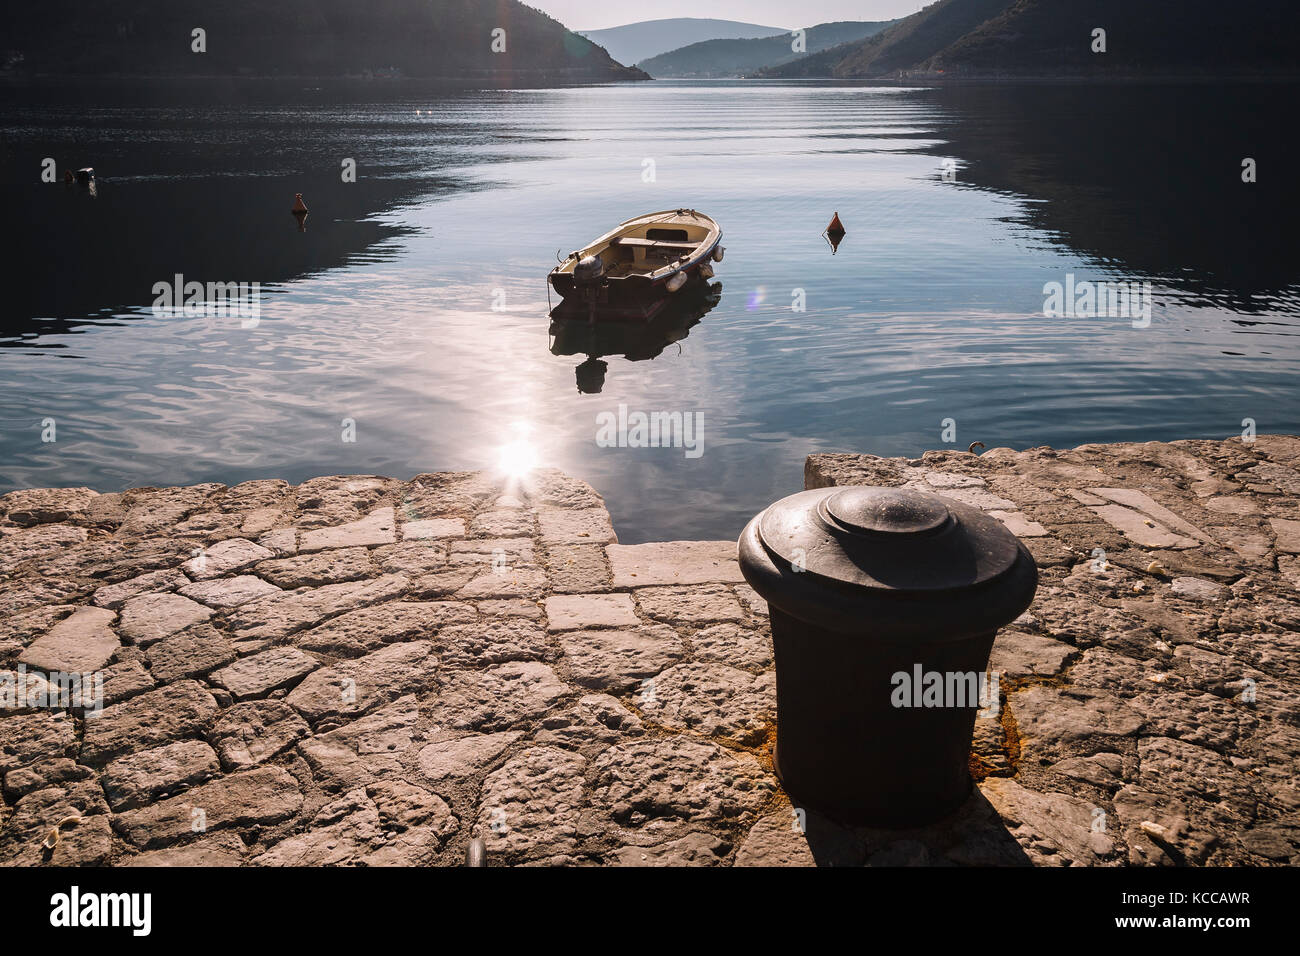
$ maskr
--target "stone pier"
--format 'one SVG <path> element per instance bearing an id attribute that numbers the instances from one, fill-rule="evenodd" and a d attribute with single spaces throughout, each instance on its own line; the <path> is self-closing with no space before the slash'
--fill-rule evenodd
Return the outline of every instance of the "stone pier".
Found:
<path id="1" fill-rule="evenodd" d="M 978 786 L 961 812 L 933 827 L 903 832 L 847 828 L 791 805 L 771 771 L 776 700 L 766 608 L 740 578 L 733 541 L 620 545 L 600 496 L 583 481 L 549 470 L 516 483 L 478 473 L 246 482 L 97 494 L 89 489 L 22 490 L 0 497 L 0 862 L 12 865 L 460 865 L 472 836 L 485 839 L 489 865 L 1201 865 L 1300 864 L 1300 438 L 1261 435 L 1258 439 L 1085 446 L 1069 451 L 930 452 L 918 460 L 825 454 L 808 459 L 806 485 L 865 484 L 919 487 L 985 509 L 1023 538 L 1041 567 L 1036 603 L 997 639 L 992 665 L 1000 695 L 977 724 L 970 760 Z"/>

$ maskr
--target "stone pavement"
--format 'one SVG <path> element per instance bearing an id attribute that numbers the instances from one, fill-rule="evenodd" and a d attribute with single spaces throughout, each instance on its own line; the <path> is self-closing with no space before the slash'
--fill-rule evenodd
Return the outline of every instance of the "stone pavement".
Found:
<path id="1" fill-rule="evenodd" d="M 352 476 L 95 494 L 86 489 L 16 491 L 0 499 L 0 722 L 0 862 L 12 865 L 459 865 L 473 835 L 486 839 L 489 865 L 1207 864 L 1300 862 L 1300 662 L 1300 439 L 1263 436 L 1259 439 L 969 453 L 933 452 L 915 460 L 829 455 L 808 460 L 808 487 L 854 483 L 920 486 L 989 510 L 1022 536 L 1042 567 L 1038 600 L 996 643 L 993 665 L 1002 691 L 997 715 L 977 720 L 971 765 L 979 785 L 964 810 L 933 828 L 895 832 L 848 828 L 791 807 L 771 772 L 775 682 L 765 608 L 739 576 L 733 541 L 619 545 L 600 497 L 581 480 L 542 470 L 520 485 L 476 473 L 422 475 L 408 482 Z M 102 713 L 43 699 L 51 673 L 102 676 Z"/>

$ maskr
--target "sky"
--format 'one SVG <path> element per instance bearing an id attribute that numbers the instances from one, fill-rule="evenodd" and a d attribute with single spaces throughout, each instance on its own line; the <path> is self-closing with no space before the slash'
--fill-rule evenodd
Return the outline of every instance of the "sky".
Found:
<path id="1" fill-rule="evenodd" d="M 932 0 L 757 0 L 713 0 L 703 9 L 698 0 L 657 0 L 651 12 L 637 13 L 626 5 L 599 5 L 587 0 L 524 0 L 528 5 L 546 12 L 573 30 L 595 30 L 643 20 L 683 17 L 726 19 L 790 29 L 841 20 L 886 20 L 914 13 Z"/>

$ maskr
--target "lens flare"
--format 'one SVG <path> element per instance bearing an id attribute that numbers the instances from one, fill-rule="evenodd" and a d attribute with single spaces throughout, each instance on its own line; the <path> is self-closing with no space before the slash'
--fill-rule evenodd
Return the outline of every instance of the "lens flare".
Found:
<path id="1" fill-rule="evenodd" d="M 765 299 L 765 287 L 759 286 L 751 292 L 748 298 L 746 306 L 748 311 L 754 311 L 762 305 Z"/>

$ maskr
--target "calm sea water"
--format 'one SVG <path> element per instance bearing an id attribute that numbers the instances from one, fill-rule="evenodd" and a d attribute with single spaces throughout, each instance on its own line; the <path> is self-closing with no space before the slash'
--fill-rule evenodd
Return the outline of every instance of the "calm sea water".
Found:
<path id="1" fill-rule="evenodd" d="M 943 420 L 954 420 L 957 447 L 1231 436 L 1251 417 L 1260 431 L 1300 432 L 1300 265 L 1293 236 L 1300 206 L 1285 142 L 1295 89 L 1272 87 L 1003 87 L 912 89 L 844 85 L 662 82 L 642 85 L 534 91 L 453 92 L 399 88 L 120 90 L 0 90 L 0 195 L 9 229 L 0 335 L 0 490 L 39 485 L 139 486 L 344 473 L 394 474 L 496 466 L 505 447 L 527 446 L 539 461 L 587 478 L 606 497 L 623 541 L 735 536 L 754 511 L 800 487 L 805 455 L 829 450 L 912 456 L 944 446 Z M 640 212 L 685 206 L 708 211 L 725 229 L 720 297 L 708 314 L 671 316 L 646 331 L 550 334 L 545 276 L 557 256 Z M 1151 283 L 1153 307 L 1149 328 L 1122 317 L 1044 317 L 1044 283 L 1082 280 Z M 154 285 L 181 273 L 186 280 L 261 283 L 260 321 L 154 315 Z M 630 411 L 698 413 L 703 449 L 599 447 L 598 416 Z M 95 166 L 99 195 L 39 182 L 45 156 L 64 167 Z M 837 210 L 849 230 L 836 255 L 820 233 Z M 312 210 L 302 233 L 287 211 L 297 191 Z M 1258 183 L 1240 181 L 1245 157 L 1257 160 Z M 55 419 L 57 442 L 41 442 L 43 420 Z M 343 182 L 343 160 L 356 160 L 358 182 Z"/>

